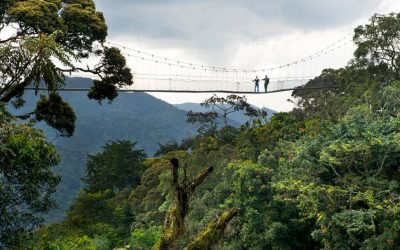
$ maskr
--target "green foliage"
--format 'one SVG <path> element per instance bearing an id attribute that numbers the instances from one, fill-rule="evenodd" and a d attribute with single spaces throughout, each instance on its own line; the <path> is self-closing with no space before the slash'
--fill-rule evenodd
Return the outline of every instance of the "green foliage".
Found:
<path id="1" fill-rule="evenodd" d="M 103 14 L 103 13 L 96 11 L 94 1 L 90 0 L 68 0 L 64 3 L 67 3 L 66 7 L 62 10 L 61 16 L 64 24 L 63 29 L 66 30 L 66 35 L 62 40 L 69 48 L 73 49 L 80 50 L 80 56 L 86 56 L 83 50 L 91 51 L 93 42 L 97 41 L 101 43 L 105 41 L 107 34 L 107 28 Z"/>
<path id="2" fill-rule="evenodd" d="M 37 104 L 36 110 L 35 111 L 36 117 L 38 121 L 44 120 L 51 126 L 57 129 L 61 132 L 61 135 L 72 136 L 75 129 L 75 122 L 76 118 L 75 114 L 73 110 L 68 103 L 64 102 L 60 96 L 56 94 L 50 94 L 49 99 L 45 96 L 43 94 Z"/>
<path id="3" fill-rule="evenodd" d="M 126 67 L 126 62 L 120 51 L 116 48 L 108 48 L 103 46 L 107 33 L 107 28 L 103 14 L 97 11 L 93 0 L 9 0 L 0 2 L 0 32 L 7 27 L 13 27 L 12 32 L 6 32 L 7 36 L 0 39 L 0 83 L 2 87 L 0 91 L 0 101 L 8 103 L 14 99 L 15 106 L 20 108 L 23 104 L 22 96 L 26 87 L 33 83 L 36 88 L 46 88 L 50 94 L 49 99 L 53 99 L 52 95 L 56 95 L 58 89 L 65 85 L 65 73 L 84 72 L 93 74 L 102 79 L 95 82 L 89 94 L 89 98 L 101 101 L 106 98 L 111 101 L 117 96 L 116 88 L 132 84 L 132 77 L 130 69 Z M 80 68 L 75 65 L 83 59 L 93 56 L 101 56 L 100 63 L 92 67 Z M 43 119 L 49 124 L 65 134 L 65 127 L 48 119 Z M 64 117 L 57 117 L 58 120 L 65 119 L 68 123 L 73 122 L 68 115 Z M 73 132 L 72 126 L 68 125 L 67 133 Z M 101 45 L 100 49 L 94 48 Z"/>
<path id="4" fill-rule="evenodd" d="M 234 170 L 231 183 L 232 187 L 232 192 L 229 198 L 225 202 L 226 205 L 241 208 L 241 217 L 243 221 L 239 227 L 240 235 L 240 240 L 244 247 L 253 249 L 255 248 L 262 249 L 266 247 L 265 239 L 262 232 L 265 230 L 264 226 L 262 222 L 265 217 L 264 213 L 270 200 L 272 199 L 270 186 L 271 170 L 259 164 L 255 164 L 248 161 L 242 163 L 230 164 L 228 167 Z"/>
<path id="5" fill-rule="evenodd" d="M 41 249 L 50 250 L 70 250 L 74 249 L 85 250 L 107 250 L 111 249 L 111 246 L 108 240 L 102 238 L 96 237 L 93 239 L 85 235 L 81 237 L 60 240 L 54 241 L 56 242 L 47 243 L 40 247 L 33 247 L 32 250 L 37 250 Z"/>
<path id="6" fill-rule="evenodd" d="M 201 134 L 211 134 L 211 135 L 215 134 L 217 130 L 217 126 L 216 119 L 218 117 L 218 113 L 214 112 L 205 112 L 207 113 L 189 111 L 187 114 L 187 122 L 193 124 L 199 124 L 198 132 Z"/>
<path id="7" fill-rule="evenodd" d="M 153 155 L 156 157 L 157 157 L 168 154 L 169 152 L 178 151 L 186 151 L 192 148 L 193 146 L 193 141 L 195 141 L 191 138 L 187 139 L 185 139 L 179 144 L 176 142 L 169 142 L 165 144 L 160 144 L 159 142 L 159 148 L 155 154 Z"/>
<path id="8" fill-rule="evenodd" d="M 214 95 L 206 100 L 200 105 L 206 108 L 210 108 L 212 110 L 209 112 L 196 112 L 190 111 L 186 114 L 188 115 L 187 122 L 195 124 L 197 123 L 200 124 L 199 130 L 198 130 L 200 134 L 209 134 L 214 135 L 217 131 L 217 117 L 223 120 L 224 127 L 228 126 L 228 116 L 233 113 L 240 111 L 245 111 L 243 115 L 249 116 L 254 124 L 261 123 L 261 120 L 266 118 L 267 114 L 265 110 L 257 110 L 250 105 L 247 101 L 245 96 L 230 95 L 226 97 L 219 97 L 216 95 Z"/>
<path id="9" fill-rule="evenodd" d="M 139 185 L 141 176 L 144 170 L 144 166 L 142 162 L 145 156 L 144 150 L 134 150 L 135 143 L 127 141 L 108 142 L 103 148 L 103 152 L 93 155 L 89 155 L 89 160 L 87 166 L 86 176 L 84 180 L 87 186 L 85 189 L 80 192 L 75 202 L 71 207 L 67 214 L 67 218 L 65 222 L 67 228 L 73 228 L 90 236 L 101 235 L 105 236 L 108 240 L 114 244 L 121 243 L 121 237 L 126 236 L 129 232 L 129 226 L 132 222 L 133 215 L 131 207 L 128 202 L 128 198 L 132 189 Z"/>
<path id="10" fill-rule="evenodd" d="M 87 186 L 87 190 L 90 192 L 95 192 L 109 189 L 115 191 L 119 191 L 125 188 L 131 188 L 137 186 L 140 182 L 140 178 L 144 170 L 144 166 L 142 162 L 146 155 L 143 150 L 133 150 L 136 144 L 129 141 L 117 141 L 115 142 L 109 142 L 102 147 L 103 152 L 94 155 L 90 155 L 87 163 L 86 176 L 84 180 Z"/>
<path id="11" fill-rule="evenodd" d="M 52 168 L 58 163 L 59 159 L 54 146 L 46 142 L 42 133 L 38 130 L 33 128 L 28 124 L 22 124 L 14 122 L 6 112 L 3 106 L 0 110 L 0 162 L 1 160 L 0 172 L 0 248 L 14 247 L 19 245 L 28 234 L 43 222 L 42 214 L 52 209 L 55 205 L 51 196 L 60 180 L 52 172 Z"/>
<path id="12" fill-rule="evenodd" d="M 399 220 L 398 214 L 399 203 L 392 198 L 398 196 L 400 191 L 399 186 L 398 164 L 400 155 L 400 144 L 399 138 L 400 120 L 386 114 L 381 115 L 375 114 L 365 107 L 358 107 L 350 110 L 344 118 L 338 124 L 327 126 L 320 135 L 305 137 L 289 145 L 285 145 L 286 156 L 280 160 L 281 171 L 280 180 L 274 185 L 277 189 L 282 191 L 281 198 L 295 201 L 305 217 L 316 218 L 319 228 L 314 231 L 313 236 L 324 244 L 327 249 L 339 249 L 365 248 L 372 242 L 382 242 L 382 237 L 386 238 L 387 242 L 379 247 L 388 247 L 394 249 L 399 246 L 398 237 L 392 237 L 400 232 L 397 223 L 387 223 L 390 221 L 394 222 Z"/>
<path id="13" fill-rule="evenodd" d="M 376 14 L 370 19 L 370 23 L 360 26 L 355 29 L 354 40 L 357 46 L 355 53 L 354 51 L 355 58 L 361 65 L 368 68 L 368 70 L 380 71 L 381 73 L 386 74 L 386 79 L 391 80 L 400 80 L 400 14 L 396 13 L 392 13 L 387 15 L 380 15 Z"/>
<path id="14" fill-rule="evenodd" d="M 253 129 L 244 129 L 238 136 L 235 141 L 236 148 L 243 160 L 248 159 L 256 162 L 261 152 L 267 150 L 273 150 L 277 146 L 280 141 L 294 141 L 303 135 L 307 128 L 306 122 L 298 119 L 291 114 L 285 113 L 276 113 L 266 125 Z"/>
<path id="15" fill-rule="evenodd" d="M 233 204 L 237 207 L 252 207 L 257 204 L 263 203 L 257 200 L 259 198 L 267 200 L 271 199 L 270 188 L 270 180 L 272 172 L 271 170 L 259 164 L 256 164 L 248 161 L 241 163 L 233 163 L 228 165 L 228 167 L 234 170 L 232 178 L 232 191 L 231 197 L 228 198 L 226 202 L 227 205 Z"/>
<path id="16" fill-rule="evenodd" d="M 101 223 L 112 222 L 112 209 L 109 203 L 108 205 L 108 200 L 114 197 L 113 191 L 108 189 L 103 191 L 94 192 L 90 193 L 83 190 L 80 192 L 76 200 L 72 206 L 67 214 L 67 221 L 78 228 L 85 229 L 91 229 L 88 227 L 94 226 L 93 230 L 96 230 L 97 224 Z"/>
<path id="17" fill-rule="evenodd" d="M 130 225 L 132 224 L 134 216 L 132 207 L 129 200 L 133 188 L 140 184 L 140 180 L 144 170 L 143 162 L 145 155 L 143 150 L 134 150 L 135 143 L 128 141 L 108 142 L 103 148 L 103 152 L 93 155 L 89 155 L 89 161 L 87 167 L 87 174 L 84 180 L 87 185 L 86 189 L 82 189 L 67 213 L 66 219 L 63 222 L 38 231 L 36 237 L 29 244 L 40 246 L 45 249 L 49 248 L 74 249 L 76 247 L 86 249 L 109 249 L 113 246 L 124 245 L 124 240 L 130 235 Z"/>
<path id="18" fill-rule="evenodd" d="M 232 218 L 236 216 L 239 210 L 240 209 L 232 209 L 225 212 L 220 216 L 209 224 L 200 234 L 200 235 L 195 238 L 185 249 L 190 250 L 208 250 L 212 248 L 224 235 L 224 231 L 228 225 Z"/>
<path id="19" fill-rule="evenodd" d="M 158 241 L 161 237 L 161 227 L 154 226 L 147 229 L 143 229 L 139 228 L 133 230 L 129 244 L 130 248 L 141 250 L 150 250 Z"/>
<path id="20" fill-rule="evenodd" d="M 125 85 L 129 85 L 133 84 L 132 80 L 132 76 L 129 68 L 127 68 L 125 59 L 122 55 L 119 49 L 115 48 L 104 48 L 104 56 L 102 59 L 101 63 L 104 68 L 103 71 L 104 75 L 99 82 L 99 80 L 94 80 L 94 84 L 87 95 L 91 99 L 96 99 L 100 104 L 102 100 L 107 99 L 110 101 L 117 97 L 117 87 L 121 87 Z"/>
<path id="21" fill-rule="evenodd" d="M 7 23 L 18 23 L 23 31 L 33 31 L 43 33 L 51 33 L 57 30 L 61 25 L 61 20 L 57 14 L 57 12 L 61 7 L 61 1 L 57 0 L 43 1 L 39 1 L 30 0 L 26 1 L 13 1 L 13 3 L 7 11 L 8 16 L 3 21 Z"/>

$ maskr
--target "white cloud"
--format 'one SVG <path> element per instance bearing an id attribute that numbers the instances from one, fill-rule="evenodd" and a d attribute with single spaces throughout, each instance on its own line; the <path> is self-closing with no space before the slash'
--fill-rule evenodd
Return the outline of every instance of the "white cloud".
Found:
<path id="1" fill-rule="evenodd" d="M 308 55 L 327 46 L 348 34 L 358 25 L 367 22 L 369 17 L 378 12 L 383 13 L 400 11 L 400 1 L 396 0 L 270 0 L 250 0 L 246 1 L 236 0 L 205 0 L 201 1 L 189 0 L 137 0 L 133 1 L 123 0 L 96 0 L 99 9 L 104 11 L 109 27 L 110 39 L 126 46 L 172 58 L 201 64 L 245 68 L 264 68 L 284 64 Z M 344 66 L 351 57 L 354 47 L 350 44 L 342 48 L 315 60 L 283 70 L 267 73 L 274 77 L 293 75 L 301 76 L 318 74 L 323 68 Z M 290 97 L 290 93 L 247 96 L 256 106 L 264 106 L 281 111 L 289 111 L 293 106 L 285 101 Z M 171 103 L 200 102 L 207 98 L 210 94 L 153 94 Z M 157 68 L 158 66 L 138 62 L 128 58 L 134 72 L 169 72 L 168 67 Z"/>

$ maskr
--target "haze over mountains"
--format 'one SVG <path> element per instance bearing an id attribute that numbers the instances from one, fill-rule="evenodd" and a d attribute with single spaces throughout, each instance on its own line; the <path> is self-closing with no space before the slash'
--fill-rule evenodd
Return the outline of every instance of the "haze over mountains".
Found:
<path id="1" fill-rule="evenodd" d="M 104 102 L 101 106 L 95 101 L 88 99 L 86 92 L 62 92 L 61 95 L 73 108 L 77 117 L 75 133 L 72 137 L 62 137 L 58 135 L 57 131 L 40 122 L 37 126 L 43 129 L 47 137 L 56 147 L 61 156 L 61 164 L 54 170 L 61 176 L 62 181 L 55 196 L 60 208 L 49 216 L 50 221 L 58 220 L 65 210 L 73 200 L 81 186 L 81 179 L 84 175 L 87 154 L 98 152 L 103 144 L 111 140 L 126 140 L 137 141 L 137 149 L 144 149 L 147 154 L 151 156 L 159 147 L 158 143 L 162 144 L 172 141 L 177 141 L 196 135 L 196 128 L 192 125 L 186 123 L 186 113 L 169 104 L 144 93 L 122 93 L 111 103 Z M 34 91 L 26 91 L 24 96 L 26 103 L 23 108 L 15 111 L 15 113 L 22 114 L 33 110 L 39 97 L 34 95 Z M 87 87 L 90 83 L 90 79 L 70 79 L 73 83 L 70 87 Z"/>
<path id="2" fill-rule="evenodd" d="M 196 126 L 186 123 L 186 111 L 190 110 L 197 111 L 206 111 L 206 109 L 195 103 L 187 103 L 174 106 L 145 93 L 121 93 L 112 103 L 104 102 L 101 106 L 95 101 L 88 99 L 86 92 L 60 92 L 61 96 L 73 107 L 77 118 L 75 132 L 72 137 L 62 137 L 58 135 L 57 131 L 43 123 L 39 123 L 35 126 L 42 128 L 47 137 L 56 147 L 61 156 L 61 164 L 54 170 L 61 176 L 62 180 L 55 197 L 60 208 L 52 212 L 48 218 L 49 222 L 61 219 L 65 211 L 74 199 L 78 191 L 82 186 L 81 179 L 84 175 L 87 154 L 98 152 L 106 142 L 114 140 L 126 140 L 137 141 L 137 149 L 143 149 L 150 157 L 156 152 L 160 144 L 176 141 L 195 136 L 197 132 Z M 33 110 L 40 95 L 35 95 L 33 91 L 26 91 L 24 96 L 26 103 L 24 107 L 13 111 L 17 114 L 24 114 Z M 70 78 L 68 88 L 86 88 L 91 85 L 91 80 L 86 78 Z M 244 123 L 246 119 L 242 112 L 230 115 L 229 125 L 237 127 Z"/>

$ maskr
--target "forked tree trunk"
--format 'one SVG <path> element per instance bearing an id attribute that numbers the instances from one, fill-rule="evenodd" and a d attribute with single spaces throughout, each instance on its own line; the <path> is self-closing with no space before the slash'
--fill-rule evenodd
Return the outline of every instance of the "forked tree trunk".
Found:
<path id="1" fill-rule="evenodd" d="M 212 173 L 213 169 L 212 167 L 207 168 L 193 180 L 190 182 L 188 182 L 185 175 L 181 185 L 179 182 L 179 162 L 177 158 L 171 159 L 172 181 L 173 186 L 175 190 L 175 199 L 174 203 L 168 211 L 164 219 L 163 232 L 162 238 L 160 240 L 153 248 L 155 250 L 164 250 L 175 249 L 175 244 L 184 231 L 184 221 L 187 215 L 189 207 L 189 202 L 195 190 L 205 179 L 208 175 Z"/>

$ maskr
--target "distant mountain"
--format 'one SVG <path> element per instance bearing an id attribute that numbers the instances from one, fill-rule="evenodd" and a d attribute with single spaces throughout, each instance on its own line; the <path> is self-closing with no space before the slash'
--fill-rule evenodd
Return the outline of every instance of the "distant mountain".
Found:
<path id="1" fill-rule="evenodd" d="M 129 140 L 138 142 L 137 147 L 145 150 L 150 157 L 158 148 L 158 143 L 166 143 L 172 141 L 178 141 L 196 135 L 196 127 L 186 123 L 186 113 L 170 104 L 144 93 L 122 93 L 110 104 L 104 101 L 101 106 L 95 101 L 88 99 L 86 92 L 61 92 L 61 96 L 73 107 L 77 117 L 75 133 L 69 138 L 58 136 L 58 132 L 41 122 L 36 126 L 43 129 L 47 137 L 56 147 L 61 156 L 61 162 L 55 171 L 61 176 L 62 181 L 55 196 L 60 208 L 49 215 L 49 222 L 61 219 L 65 211 L 74 199 L 78 191 L 82 186 L 80 181 L 83 176 L 88 153 L 94 153 L 99 151 L 101 146 L 111 140 Z M 26 91 L 25 95 L 26 105 L 21 109 L 12 111 L 17 114 L 22 114 L 33 110 L 39 97 L 34 95 L 34 91 Z M 77 88 L 84 88 L 91 85 L 91 80 L 82 78 L 71 78 L 68 87 Z"/>
<path id="2" fill-rule="evenodd" d="M 229 114 L 229 119 L 231 122 L 231 124 L 228 120 L 228 124 L 235 126 L 245 124 L 249 119 L 244 113 L 243 111 L 239 111 Z M 211 110 L 212 109 L 203 107 L 198 103 L 184 103 L 182 104 L 175 104 L 175 107 L 182 110 L 186 111 L 190 111 L 191 110 L 195 112 L 206 112 Z M 262 108 L 262 109 L 267 111 L 268 117 L 269 119 L 276 111 L 266 108 Z M 260 109 L 259 107 L 253 106 L 255 108 Z"/>

